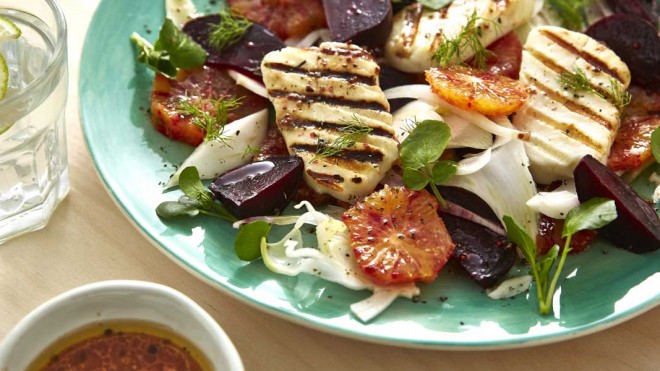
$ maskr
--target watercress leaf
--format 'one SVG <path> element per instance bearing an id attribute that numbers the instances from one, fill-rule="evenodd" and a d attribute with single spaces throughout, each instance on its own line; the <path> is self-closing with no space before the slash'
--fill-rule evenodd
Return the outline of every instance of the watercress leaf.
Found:
<path id="1" fill-rule="evenodd" d="M 439 10 L 445 7 L 454 1 L 452 0 L 418 0 L 419 3 L 428 8 L 434 10 Z"/>
<path id="2" fill-rule="evenodd" d="M 544 278 L 544 282 L 548 280 L 546 279 L 550 276 L 550 272 L 556 261 L 558 257 L 560 247 L 556 243 L 540 260 L 537 264 L 540 277 Z"/>
<path id="3" fill-rule="evenodd" d="M 262 239 L 267 237 L 271 229 L 271 225 L 263 221 L 257 221 L 255 222 L 244 225 L 240 228 L 235 240 L 235 251 L 237 256 L 244 261 L 251 261 L 261 257 L 261 243 Z"/>
<path id="4" fill-rule="evenodd" d="M 523 254 L 526 260 L 531 263 L 534 264 L 537 251 L 536 248 L 535 243 L 529 234 L 514 221 L 510 216 L 506 215 L 503 219 L 507 232 L 508 239 L 517 245 Z"/>
<path id="5" fill-rule="evenodd" d="M 202 183 L 197 168 L 193 166 L 184 169 L 181 173 L 179 179 L 179 185 L 184 194 L 193 200 L 197 201 L 206 210 L 214 209 L 214 203 L 212 198 Z"/>
<path id="6" fill-rule="evenodd" d="M 172 219 L 180 217 L 193 217 L 197 216 L 200 212 L 198 208 L 194 206 L 190 205 L 182 204 L 178 202 L 172 201 L 169 201 L 159 204 L 156 209 L 156 212 L 159 217 L 163 219 Z"/>
<path id="7" fill-rule="evenodd" d="M 403 174 L 403 181 L 406 188 L 413 190 L 418 191 L 425 188 L 428 184 L 428 180 L 426 176 L 420 171 L 415 169 L 405 168 Z"/>
<path id="8" fill-rule="evenodd" d="M 195 208 L 200 208 L 203 206 L 197 201 L 192 199 L 186 195 L 181 195 L 177 201 L 177 202 L 183 205 L 187 205 L 197 207 Z"/>
<path id="9" fill-rule="evenodd" d="M 652 152 L 656 160 L 656 162 L 660 163 L 660 128 L 656 128 L 652 134 L 651 138 L 651 142 Z"/>
<path id="10" fill-rule="evenodd" d="M 448 125 L 444 122 L 433 120 L 425 120 L 417 125 L 401 144 L 400 152 L 400 157 L 404 168 L 419 169 L 439 159 L 446 147 L 451 137 L 451 131 Z"/>
<path id="11" fill-rule="evenodd" d="M 449 180 L 456 173 L 458 164 L 454 161 L 448 161 L 439 161 L 435 163 L 432 169 L 431 174 L 432 181 L 436 184 L 441 184 Z"/>
<path id="12" fill-rule="evenodd" d="M 617 212 L 615 202 L 612 200 L 604 198 L 593 198 L 588 201 L 571 210 L 567 215 L 562 233 L 562 237 L 566 237 L 574 234 L 582 230 L 592 230 L 601 228 L 617 218 Z"/>
<path id="13" fill-rule="evenodd" d="M 586 9 L 587 5 L 586 0 L 548 0 L 546 3 L 549 7 L 555 11 L 561 20 L 563 27 L 575 31 L 580 31 L 587 22 L 586 13 Z"/>
<path id="14" fill-rule="evenodd" d="M 148 68 L 169 78 L 173 78 L 176 76 L 177 70 L 170 60 L 166 52 L 156 49 L 146 40 L 136 33 L 132 33 L 130 39 L 136 46 L 138 53 L 138 61 L 145 64 Z"/>
<path id="15" fill-rule="evenodd" d="M 178 68 L 186 69 L 195 68 L 203 65 L 206 60 L 207 54 L 205 50 L 191 38 L 177 27 L 171 19 L 166 18 L 161 28 L 157 44 L 158 48 L 164 50 L 169 54 L 171 63 Z"/>

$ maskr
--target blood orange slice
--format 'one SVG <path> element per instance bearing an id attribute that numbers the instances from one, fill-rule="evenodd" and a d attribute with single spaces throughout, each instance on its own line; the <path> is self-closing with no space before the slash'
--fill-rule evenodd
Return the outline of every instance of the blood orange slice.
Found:
<path id="1" fill-rule="evenodd" d="M 494 116 L 509 115 L 522 107 L 529 95 L 528 89 L 520 82 L 507 77 L 463 66 L 444 67 L 432 68 L 426 71 L 426 80 L 431 86 L 432 90 L 444 100 L 453 105 L 465 110 L 476 111 L 486 115 Z"/>
<path id="2" fill-rule="evenodd" d="M 231 8 L 248 19 L 269 29 L 283 39 L 291 37 L 303 37 L 313 30 L 327 26 L 323 6 L 321 0 L 307 0 L 303 1 L 297 0 L 228 0 L 228 3 Z"/>
<path id="3" fill-rule="evenodd" d="M 203 99 L 242 98 L 240 107 L 229 112 L 227 123 L 236 120 L 261 110 L 267 107 L 267 100 L 236 84 L 223 68 L 212 66 L 205 66 L 200 69 L 180 71 L 175 80 L 157 74 L 153 82 L 151 100 L 151 107 L 152 123 L 157 130 L 169 138 L 196 146 L 202 142 L 206 133 L 201 127 L 194 124 L 189 117 L 181 113 L 177 106 L 181 99 L 187 97 L 193 97 L 190 99 Z"/>
<path id="4" fill-rule="evenodd" d="M 360 268 L 373 282 L 383 285 L 421 281 L 433 281 L 454 250 L 454 245 L 442 220 L 437 213 L 438 201 L 426 191 L 412 191 L 405 188 L 391 188 L 387 186 L 380 191 L 374 193 L 344 213 L 343 219 L 350 232 L 352 248 Z"/>
<path id="5" fill-rule="evenodd" d="M 643 117 L 627 117 L 624 119 L 612 145 L 607 165 L 612 171 L 628 171 L 637 169 L 652 157 L 651 142 L 651 136 L 654 130 L 660 126 L 660 117 L 656 116 L 645 116 Z"/>

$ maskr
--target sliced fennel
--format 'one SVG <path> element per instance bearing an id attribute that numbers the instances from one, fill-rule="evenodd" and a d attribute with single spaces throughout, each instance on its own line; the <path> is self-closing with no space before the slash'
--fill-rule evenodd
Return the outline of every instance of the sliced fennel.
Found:
<path id="1" fill-rule="evenodd" d="M 521 224 L 533 239 L 537 235 L 538 213 L 527 206 L 526 202 L 537 194 L 536 186 L 528 169 L 529 161 L 522 141 L 513 140 L 493 150 L 491 161 L 480 170 L 467 176 L 455 176 L 445 184 L 463 188 L 479 196 L 490 206 L 501 221 L 505 215 L 509 215 Z"/>
<path id="2" fill-rule="evenodd" d="M 527 201 L 527 205 L 536 212 L 541 213 L 556 219 L 565 219 L 569 211 L 580 204 L 576 191 L 574 181 L 570 180 L 552 192 L 540 192 L 529 200 Z"/>
<path id="3" fill-rule="evenodd" d="M 362 273 L 353 257 L 348 230 L 344 223 L 315 210 L 311 204 L 305 201 L 295 206 L 297 208 L 305 207 L 308 211 L 301 215 L 295 223 L 291 231 L 284 236 L 281 240 L 273 243 L 268 243 L 266 239 L 262 239 L 261 246 L 262 257 L 267 268 L 276 273 L 292 276 L 305 273 L 336 283 L 353 290 L 371 289 L 375 294 L 361 302 L 351 305 L 352 312 L 362 321 L 369 321 L 388 307 L 397 296 L 409 298 L 419 294 L 419 289 L 413 284 L 389 286 L 378 286 Z M 316 233 L 318 248 L 304 247 L 301 227 L 306 224 L 316 225 Z"/>
<path id="4" fill-rule="evenodd" d="M 520 131 L 511 127 L 507 127 L 499 125 L 489 118 L 482 114 L 475 112 L 463 110 L 444 101 L 431 91 L 430 86 L 422 84 L 410 85 L 400 86 L 383 91 L 387 99 L 397 99 L 406 98 L 417 99 L 438 107 L 462 118 L 486 131 L 498 136 L 513 139 L 517 138 L 521 139 L 529 137 L 529 133 Z"/>
<path id="5" fill-rule="evenodd" d="M 492 145 L 492 134 L 472 124 L 468 121 L 456 115 L 450 113 L 441 115 L 436 111 L 436 107 L 420 100 L 416 100 L 407 104 L 398 110 L 393 115 L 393 125 L 395 129 L 395 136 L 398 141 L 402 142 L 410 131 L 412 130 L 417 122 L 421 122 L 425 120 L 435 120 L 445 122 L 451 128 L 452 137 L 447 148 L 469 148 L 486 149 Z"/>
<path id="6" fill-rule="evenodd" d="M 285 45 L 290 46 L 294 46 L 300 48 L 308 48 L 314 45 L 319 40 L 322 42 L 331 41 L 329 30 L 330 29 L 324 28 L 318 29 L 311 32 L 302 38 L 298 37 L 293 37 L 289 38 L 284 41 Z"/>
<path id="7" fill-rule="evenodd" d="M 172 20 L 176 25 L 180 27 L 189 20 L 197 17 L 198 13 L 196 8 L 192 1 L 193 0 L 165 0 L 166 17 Z"/>
<path id="8" fill-rule="evenodd" d="M 458 163 L 456 175 L 468 175 L 476 172 L 485 166 L 492 158 L 492 150 L 504 144 L 510 139 L 506 137 L 499 137 L 493 144 L 493 134 L 471 123 L 462 117 L 449 112 L 440 116 L 435 106 L 421 100 L 416 100 L 405 105 L 393 114 L 393 125 L 395 129 L 395 137 L 401 143 L 417 123 L 426 120 L 436 120 L 445 122 L 451 128 L 451 140 L 446 148 L 465 148 L 486 149 L 478 154 L 468 156 Z M 505 119 L 503 123 L 498 120 L 492 124 L 504 126 L 512 126 Z"/>
<path id="9" fill-rule="evenodd" d="M 264 109 L 253 114 L 232 122 L 226 125 L 223 132 L 224 142 L 219 140 L 205 141 L 197 147 L 193 153 L 188 157 L 170 179 L 165 188 L 169 188 L 177 185 L 180 173 L 185 168 L 192 166 L 197 167 L 201 179 L 212 179 L 226 172 L 249 162 L 252 157 L 247 149 L 251 147 L 259 147 L 265 137 L 268 125 L 268 110 Z"/>
<path id="10" fill-rule="evenodd" d="M 263 84 L 240 73 L 234 70 L 228 69 L 227 71 L 230 77 L 235 80 L 236 84 L 243 87 L 252 92 L 264 98 L 268 98 L 268 94 L 266 89 Z"/>
<path id="11" fill-rule="evenodd" d="M 531 275 L 522 276 L 510 278 L 502 282 L 494 288 L 488 289 L 486 290 L 487 294 L 491 299 L 498 300 L 509 298 L 528 291 L 533 279 Z"/>

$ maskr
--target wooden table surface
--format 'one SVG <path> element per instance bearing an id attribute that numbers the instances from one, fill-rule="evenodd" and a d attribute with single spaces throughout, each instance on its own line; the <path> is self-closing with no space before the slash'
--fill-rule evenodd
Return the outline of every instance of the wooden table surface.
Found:
<path id="1" fill-rule="evenodd" d="M 184 271 L 148 242 L 122 214 L 102 186 L 83 141 L 80 123 L 78 97 L 78 70 L 83 37 L 98 0 L 59 0 L 68 18 L 70 82 L 67 121 L 71 190 L 45 229 L 20 237 L 0 246 L 0 339 L 4 337 L 16 323 L 38 305 L 58 294 L 84 284 L 109 279 L 133 279 L 150 281 L 168 285 L 188 295 L 208 311 L 224 329 L 239 350 L 247 370 L 331 370 L 344 369 L 367 370 L 412 370 L 433 369 L 456 370 L 520 370 L 525 369 L 588 370 L 660 370 L 660 307 L 627 322 L 595 334 L 555 344 L 515 350 L 476 352 L 456 352 L 417 350 L 377 345 L 327 334 L 285 321 L 246 305 L 212 288 Z"/>

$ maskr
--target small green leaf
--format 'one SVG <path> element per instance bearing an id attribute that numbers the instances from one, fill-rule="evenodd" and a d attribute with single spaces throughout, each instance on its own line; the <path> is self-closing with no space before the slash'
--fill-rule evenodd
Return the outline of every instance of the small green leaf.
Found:
<path id="1" fill-rule="evenodd" d="M 457 170 L 458 164 L 454 161 L 438 161 L 433 167 L 431 173 L 431 178 L 434 183 L 439 185 L 444 183 L 454 176 Z"/>
<path id="2" fill-rule="evenodd" d="M 445 7 L 453 2 L 453 0 L 418 0 L 419 3 L 428 8 L 432 10 L 439 10 Z"/>
<path id="3" fill-rule="evenodd" d="M 660 163 L 660 128 L 656 128 L 652 134 L 651 139 L 651 145 L 653 154 L 656 160 L 656 162 Z"/>
<path id="4" fill-rule="evenodd" d="M 556 243 L 539 261 L 537 264 L 540 277 L 549 277 L 550 272 L 556 261 L 558 257 L 560 247 Z"/>
<path id="5" fill-rule="evenodd" d="M 136 33 L 133 33 L 130 39 L 136 46 L 138 53 L 138 61 L 145 64 L 148 68 L 169 78 L 175 78 L 177 71 L 176 67 L 171 62 L 168 55 L 163 50 L 157 50 L 146 40 Z"/>
<path id="6" fill-rule="evenodd" d="M 159 217 L 163 219 L 173 219 L 181 217 L 194 217 L 199 215 L 200 211 L 196 206 L 182 204 L 174 201 L 167 201 L 157 205 L 156 212 Z"/>
<path id="7" fill-rule="evenodd" d="M 532 264 L 535 262 L 537 253 L 535 243 L 529 234 L 514 221 L 509 215 L 502 217 L 507 231 L 507 237 L 519 247 L 526 260 Z"/>
<path id="8" fill-rule="evenodd" d="M 166 51 L 170 55 L 170 60 L 174 66 L 184 69 L 188 69 L 198 67 L 204 64 L 207 55 L 206 51 L 189 36 L 178 28 L 171 19 L 166 18 L 161 28 L 157 45 L 157 49 L 159 48 Z"/>
<path id="9" fill-rule="evenodd" d="M 240 228 L 235 240 L 235 251 L 237 256 L 244 261 L 250 261 L 258 259 L 261 255 L 261 243 L 262 239 L 267 237 L 271 229 L 271 225 L 263 221 L 258 221 L 244 225 Z"/>
<path id="10" fill-rule="evenodd" d="M 206 209 L 213 209 L 213 200 L 202 183 L 198 171 L 196 167 L 186 167 L 181 173 L 179 177 L 179 185 L 184 194 L 193 200 L 198 202 Z"/>
<path id="11" fill-rule="evenodd" d="M 588 201 L 573 209 L 568 213 L 566 219 L 562 233 L 562 237 L 567 237 L 583 230 L 592 230 L 601 228 L 617 218 L 617 213 L 615 201 L 603 198 L 593 198 Z"/>
<path id="12" fill-rule="evenodd" d="M 575 31 L 581 31 L 588 21 L 586 15 L 586 7 L 591 0 L 548 0 L 546 3 L 550 8 L 554 10 L 561 19 L 563 27 Z"/>
<path id="13" fill-rule="evenodd" d="M 451 131 L 448 125 L 444 122 L 433 120 L 425 120 L 417 125 L 415 129 L 411 132 L 401 144 L 400 153 L 400 157 L 404 168 L 419 169 L 430 163 L 438 160 L 444 151 L 451 137 Z"/>
<path id="14" fill-rule="evenodd" d="M 176 77 L 178 68 L 188 69 L 201 66 L 205 63 L 207 55 L 206 51 L 191 38 L 177 27 L 170 19 L 166 19 L 160 30 L 159 37 L 153 45 L 136 33 L 131 34 L 130 40 L 136 45 L 138 52 L 138 60 L 154 71 L 172 79 Z"/>
<path id="15" fill-rule="evenodd" d="M 406 188 L 416 191 L 422 190 L 427 186 L 429 182 L 426 176 L 420 171 L 415 169 L 405 168 L 403 174 L 403 181 Z"/>

